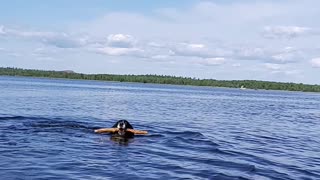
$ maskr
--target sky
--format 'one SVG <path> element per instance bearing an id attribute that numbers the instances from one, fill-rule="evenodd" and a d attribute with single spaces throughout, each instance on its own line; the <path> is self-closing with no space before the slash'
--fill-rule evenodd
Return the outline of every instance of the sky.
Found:
<path id="1" fill-rule="evenodd" d="M 30 69 L 55 70 L 71 70 L 82 73 L 127 74 L 146 74 L 169 75 L 207 79 L 230 80 L 257 80 L 314 84 L 320 84 L 320 22 L 318 18 L 320 14 L 320 1 L 316 0 L 175 0 L 161 0 L 157 1 L 143 0 L 136 1 L 128 0 L 57 0 L 53 1 L 31 0 L 2 0 L 0 7 L 0 67 L 14 67 Z"/>

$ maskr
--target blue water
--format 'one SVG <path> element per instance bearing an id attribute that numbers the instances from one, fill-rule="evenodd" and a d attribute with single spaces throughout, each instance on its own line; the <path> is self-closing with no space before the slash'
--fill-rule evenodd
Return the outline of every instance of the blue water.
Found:
<path id="1" fill-rule="evenodd" d="M 0 179 L 165 179 L 256 179 L 260 180 L 275 179 L 320 179 L 320 94 L 312 93 L 251 90 L 182 86 L 107 82 L 10 77 L 0 77 Z M 148 135 L 138 136 L 126 143 L 111 140 L 108 134 L 94 134 L 93 129 L 112 126 L 118 119 L 126 119 L 137 129 L 150 131 Z"/>

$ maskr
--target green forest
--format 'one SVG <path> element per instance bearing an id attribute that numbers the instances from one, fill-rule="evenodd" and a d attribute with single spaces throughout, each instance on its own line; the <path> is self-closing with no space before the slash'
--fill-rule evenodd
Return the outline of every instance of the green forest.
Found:
<path id="1" fill-rule="evenodd" d="M 316 92 L 320 92 L 320 85 L 311 85 L 299 83 L 291 83 L 273 82 L 267 81 L 245 80 L 225 80 L 205 79 L 201 79 L 184 77 L 180 77 L 161 75 L 125 75 L 103 74 L 88 74 L 76 73 L 72 71 L 53 71 L 37 70 L 16 68 L 4 67 L 0 68 L 0 75 L 5 76 L 26 76 L 33 77 L 56 78 L 78 79 L 89 80 L 111 81 L 126 82 L 153 83 L 160 84 L 188 85 L 197 86 L 227 87 L 228 88 L 239 88 L 244 87 L 248 89 L 281 90 L 293 91 Z"/>

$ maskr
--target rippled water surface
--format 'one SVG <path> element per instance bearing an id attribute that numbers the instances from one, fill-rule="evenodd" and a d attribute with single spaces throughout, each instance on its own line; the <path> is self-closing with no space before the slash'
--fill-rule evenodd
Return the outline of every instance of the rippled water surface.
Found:
<path id="1" fill-rule="evenodd" d="M 161 179 L 272 179 L 320 179 L 320 94 L 310 93 L 251 90 L 180 86 L 109 82 L 6 77 L 0 77 L 0 179 Z M 149 135 L 138 136 L 126 143 L 111 140 L 108 134 L 94 134 L 93 129 L 112 126 L 118 119 L 127 119 L 136 129 L 149 130 Z"/>

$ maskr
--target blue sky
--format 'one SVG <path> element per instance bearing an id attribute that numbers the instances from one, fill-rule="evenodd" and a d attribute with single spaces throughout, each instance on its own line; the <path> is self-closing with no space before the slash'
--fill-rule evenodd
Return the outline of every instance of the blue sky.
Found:
<path id="1" fill-rule="evenodd" d="M 141 0 L 137 1 L 121 0 L 116 1 L 98 0 L 61 0 L 49 1 L 31 0 L 27 1 L 15 0 L 1 1 L 0 12 L 0 66 L 53 70 L 71 70 L 84 73 L 141 74 L 173 75 L 190 77 L 231 80 L 236 79 L 247 79 L 316 84 L 320 84 L 320 37 L 320 22 L 315 19 L 320 16 L 320 2 L 316 0 L 262 0 L 258 1 L 248 0 L 165 0 L 157 1 Z"/>

